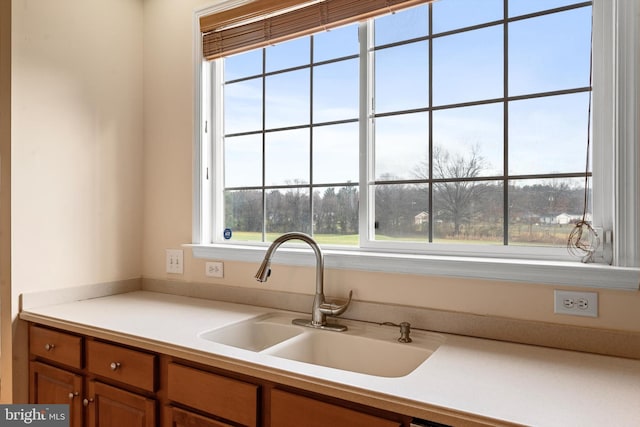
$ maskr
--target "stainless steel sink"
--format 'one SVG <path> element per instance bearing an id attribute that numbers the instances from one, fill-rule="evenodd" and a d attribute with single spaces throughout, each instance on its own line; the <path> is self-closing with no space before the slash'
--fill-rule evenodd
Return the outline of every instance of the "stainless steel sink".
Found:
<path id="1" fill-rule="evenodd" d="M 303 333 L 302 329 L 292 325 L 289 317 L 284 316 L 277 314 L 269 314 L 217 329 L 211 330 L 200 334 L 200 338 L 214 342 L 235 347 L 258 352 L 264 349 L 275 345 L 281 342 Z"/>

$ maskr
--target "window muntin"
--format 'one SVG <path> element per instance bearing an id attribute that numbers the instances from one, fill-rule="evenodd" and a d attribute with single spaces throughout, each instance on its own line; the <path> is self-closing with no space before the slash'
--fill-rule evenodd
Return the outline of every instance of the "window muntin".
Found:
<path id="1" fill-rule="evenodd" d="M 359 153 L 355 155 L 356 100 L 357 59 L 353 57 L 354 25 L 264 49 L 265 74 L 255 77 L 264 83 L 264 128 L 249 130 L 248 121 L 235 119 L 246 127 L 242 132 L 253 132 L 264 139 L 263 184 L 225 185 L 228 193 L 261 192 L 265 211 L 264 232 L 252 230 L 259 239 L 271 240 L 268 234 L 288 231 L 283 224 L 324 237 L 333 236 L 337 228 L 324 225 L 336 209 L 320 211 L 321 207 L 333 206 L 333 194 L 349 193 L 352 198 L 365 188 L 372 200 L 372 233 L 338 225 L 338 235 L 349 230 L 350 243 L 355 241 L 351 232 L 360 233 L 360 246 L 378 241 L 513 244 L 564 246 L 564 242 L 542 243 L 538 237 L 521 243 L 521 220 L 542 227 L 550 214 L 517 214 L 512 202 L 533 188 L 550 193 L 557 180 L 571 186 L 571 201 L 584 192 L 584 156 L 586 125 L 586 98 L 589 82 L 551 86 L 562 93 L 543 93 L 550 87 L 523 88 L 522 82 L 511 83 L 511 72 L 505 80 L 503 70 L 521 66 L 522 58 L 511 58 L 511 27 L 517 36 L 528 22 L 565 14 L 591 16 L 588 6 L 508 21 L 510 50 L 505 54 L 505 21 L 496 23 L 504 9 L 502 1 L 493 14 L 487 7 L 485 19 L 474 14 L 475 22 L 456 19 L 446 8 L 461 2 L 442 1 L 430 6 L 422 6 L 376 19 L 374 42 L 371 51 L 373 65 L 374 110 L 369 113 L 373 122 L 370 145 L 372 181 L 366 186 L 356 181 Z M 530 113 L 533 120 L 521 119 L 519 109 L 526 104 L 539 104 L 538 111 L 575 127 L 543 133 L 540 139 L 567 134 L 568 146 L 561 158 L 574 159 L 576 166 L 554 165 L 537 149 L 526 151 L 531 145 L 515 129 L 529 127 L 530 135 L 540 134 L 545 126 L 531 126 L 545 121 Z M 340 143 L 331 140 L 331 147 L 322 148 L 330 129 L 343 126 L 351 124 L 347 155 L 340 157 Z M 435 167 L 434 154 L 469 169 L 476 160 L 483 166 L 470 173 Z M 341 51 L 333 59 L 322 36 L 340 39 Z M 565 103 L 558 109 L 564 116 L 554 116 L 546 106 L 570 98 L 583 98 L 575 104 Z M 293 205 L 283 220 L 281 200 L 289 200 Z M 581 200 L 574 204 L 563 203 L 575 213 L 582 211 Z M 433 16 L 433 34 L 429 35 L 429 11 Z M 349 171 L 332 177 L 331 168 Z M 566 47 L 548 57 L 562 57 Z M 234 164 L 231 156 L 225 159 L 225 168 Z M 238 224 L 228 223 L 224 226 L 241 231 Z M 226 134 L 225 143 L 240 135 Z M 456 117 L 468 118 L 456 127 Z M 458 201 L 450 197 L 457 192 L 463 195 Z M 252 106 L 253 118 L 262 108 Z M 253 213 L 261 216 L 263 209 L 257 206 Z M 542 70 L 539 81 L 549 82 Z M 389 199 L 395 209 L 384 209 Z M 239 82 L 225 83 L 225 103 L 227 87 Z M 333 62 L 310 63 L 310 59 Z M 347 91 L 334 89 L 344 84 Z M 590 37 L 583 30 L 583 41 Z M 331 198 L 324 204 L 323 194 Z M 435 25 L 440 15 L 442 26 Z M 243 107 L 239 99 L 236 111 Z M 521 153 L 528 157 L 521 163 Z M 472 24 L 480 28 L 465 29 Z M 243 222 L 261 224 L 259 220 Z M 360 105 L 367 104 L 360 96 Z M 250 93 L 256 94 L 258 85 Z M 507 168 L 509 175 L 501 174 Z"/>

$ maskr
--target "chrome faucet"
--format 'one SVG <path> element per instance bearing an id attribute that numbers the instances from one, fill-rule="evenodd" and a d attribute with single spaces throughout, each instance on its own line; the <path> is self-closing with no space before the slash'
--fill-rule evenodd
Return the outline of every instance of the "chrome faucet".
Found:
<path id="1" fill-rule="evenodd" d="M 347 326 L 326 322 L 326 315 L 336 316 L 342 314 L 350 304 L 352 296 L 352 291 L 349 292 L 349 296 L 347 302 L 340 306 L 326 300 L 323 292 L 324 280 L 324 257 L 320 248 L 313 238 L 306 234 L 298 232 L 290 232 L 282 235 L 272 242 L 266 253 L 263 261 L 255 275 L 256 279 L 261 282 L 266 282 L 271 272 L 270 263 L 273 255 L 280 245 L 289 240 L 301 240 L 308 244 L 314 251 L 316 258 L 316 290 L 312 310 L 312 316 L 311 320 L 303 319 L 295 319 L 291 322 L 297 325 L 336 331 L 345 331 Z"/>

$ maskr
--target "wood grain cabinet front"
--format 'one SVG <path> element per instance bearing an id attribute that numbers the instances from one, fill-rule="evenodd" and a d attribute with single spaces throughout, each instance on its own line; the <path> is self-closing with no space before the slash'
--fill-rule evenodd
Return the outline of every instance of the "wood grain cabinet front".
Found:
<path id="1" fill-rule="evenodd" d="M 78 369 L 82 368 L 82 347 L 83 337 L 33 325 L 31 325 L 29 331 L 29 350 L 32 355 L 52 362 L 61 364 Z"/>
<path id="2" fill-rule="evenodd" d="M 200 410 L 215 416 L 243 426 L 254 427 L 258 425 L 258 410 L 259 386 L 257 385 L 175 363 L 169 363 L 167 367 L 167 393 L 169 400 Z"/>
<path id="3" fill-rule="evenodd" d="M 72 372 L 35 361 L 31 361 L 29 365 L 30 377 L 29 402 L 37 404 L 69 404 L 70 427 L 82 427 L 82 398 L 84 394 L 83 381 L 83 376 Z"/>
<path id="4" fill-rule="evenodd" d="M 98 427 L 156 427 L 156 401 L 150 398 L 99 382 L 91 379 L 88 383 L 87 411 L 88 417 L 88 425 Z"/>
<path id="5" fill-rule="evenodd" d="M 165 427 L 234 427 L 233 425 L 194 413 L 183 409 L 168 405 L 166 406 L 164 411 L 165 423 Z"/>
<path id="6" fill-rule="evenodd" d="M 368 427 L 400 427 L 405 424 L 400 421 L 394 421 L 311 398 L 276 389 L 271 391 L 271 412 L 270 425 L 280 427 L 297 427 L 301 426 L 310 427 L 353 427 L 357 426 Z"/>
<path id="7" fill-rule="evenodd" d="M 154 354 L 99 341 L 87 340 L 87 369 L 90 373 L 117 381 L 151 392 L 156 391 L 156 372 L 157 356 Z"/>

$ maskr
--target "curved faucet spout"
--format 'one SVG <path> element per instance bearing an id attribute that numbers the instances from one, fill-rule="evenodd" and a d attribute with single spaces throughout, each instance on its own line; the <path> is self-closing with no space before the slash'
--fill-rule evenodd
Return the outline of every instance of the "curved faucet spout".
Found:
<path id="1" fill-rule="evenodd" d="M 295 323 L 318 328 L 337 330 L 346 330 L 346 327 L 342 325 L 328 325 L 326 321 L 326 315 L 338 315 L 343 313 L 347 308 L 351 301 L 352 291 L 350 291 L 348 301 L 342 305 L 337 305 L 333 303 L 325 301 L 323 289 L 324 283 L 324 256 L 322 251 L 319 246 L 312 237 L 304 233 L 296 232 L 290 232 L 280 236 L 270 245 L 260 266 L 255 275 L 256 279 L 261 282 L 266 282 L 271 272 L 270 264 L 272 256 L 283 243 L 290 240 L 299 240 L 303 241 L 309 245 L 315 253 L 316 261 L 316 288 L 311 321 L 307 321 L 296 319 Z"/>

